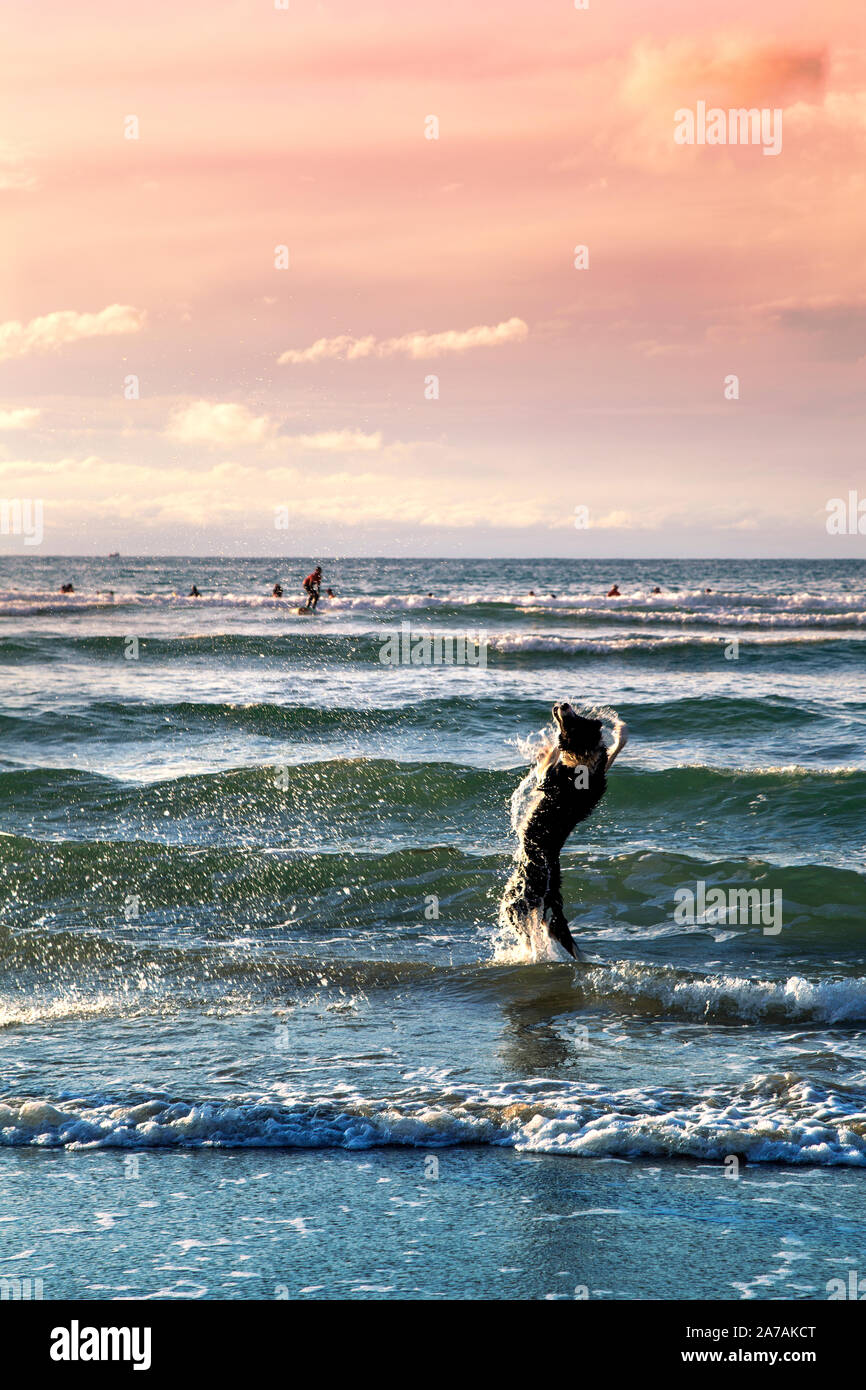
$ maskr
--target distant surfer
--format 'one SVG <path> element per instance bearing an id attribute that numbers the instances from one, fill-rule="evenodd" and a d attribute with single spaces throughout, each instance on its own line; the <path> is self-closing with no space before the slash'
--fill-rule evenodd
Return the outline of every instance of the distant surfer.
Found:
<path id="1" fill-rule="evenodd" d="M 60 588 L 60 592 L 64 594 L 73 594 L 75 591 L 74 586 L 71 581 L 66 583 L 62 584 Z"/>
<path id="2" fill-rule="evenodd" d="M 272 592 L 272 597 L 277 598 L 283 598 L 283 590 L 281 585 L 277 582 L 274 586 Z"/>
<path id="3" fill-rule="evenodd" d="M 303 580 L 303 589 L 307 596 L 307 600 L 303 611 L 314 612 L 319 601 L 322 577 L 322 567 L 317 565 L 313 571 Z"/>
<path id="4" fill-rule="evenodd" d="M 330 587 L 326 591 L 326 597 L 330 599 L 337 598 L 334 592 Z"/>
<path id="5" fill-rule="evenodd" d="M 621 593 L 617 584 L 615 583 L 608 592 L 607 595 L 608 598 L 616 597 L 620 597 Z"/>
<path id="6" fill-rule="evenodd" d="M 193 584 L 189 592 L 188 596 L 196 598 L 201 597 L 200 592 L 195 584 Z"/>

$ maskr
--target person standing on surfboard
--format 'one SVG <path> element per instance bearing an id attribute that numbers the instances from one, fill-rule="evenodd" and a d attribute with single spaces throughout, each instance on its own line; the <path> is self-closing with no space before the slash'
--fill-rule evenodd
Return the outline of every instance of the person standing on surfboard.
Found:
<path id="1" fill-rule="evenodd" d="M 322 571 L 321 566 L 318 566 L 304 579 L 302 588 L 307 595 L 306 610 L 315 611 L 320 595 L 320 591 L 322 576 Z"/>

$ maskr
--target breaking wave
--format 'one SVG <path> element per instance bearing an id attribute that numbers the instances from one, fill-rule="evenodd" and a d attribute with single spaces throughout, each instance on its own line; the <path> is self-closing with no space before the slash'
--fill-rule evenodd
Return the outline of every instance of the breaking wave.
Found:
<path id="1" fill-rule="evenodd" d="M 642 1087 L 620 1090 L 577 1082 L 541 1079 L 514 1082 L 492 1087 L 410 1085 L 392 1097 L 366 1097 L 343 1085 L 329 1095 L 241 1097 L 225 1100 L 152 1094 L 7 1098 L 0 1101 L 0 1145 L 74 1149 L 259 1148 L 363 1150 L 391 1145 L 431 1149 L 467 1145 L 491 1145 L 578 1158 L 611 1156 L 701 1160 L 721 1163 L 732 1154 L 749 1162 L 797 1165 L 866 1166 L 866 1094 L 843 1085 L 827 1088 L 790 1072 L 759 1075 L 745 1085 L 716 1084 L 703 1090 Z"/>

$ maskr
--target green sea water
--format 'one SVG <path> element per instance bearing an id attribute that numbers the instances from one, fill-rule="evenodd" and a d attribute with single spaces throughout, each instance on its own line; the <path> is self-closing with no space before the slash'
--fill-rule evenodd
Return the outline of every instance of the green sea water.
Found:
<path id="1" fill-rule="evenodd" d="M 0 1277 L 42 1278 L 46 1298 L 498 1297 L 827 1298 L 827 1282 L 863 1264 L 865 1152 L 866 563 L 790 562 L 324 560 L 336 599 L 299 618 L 294 587 L 313 561 L 0 558 Z M 628 722 L 632 739 L 611 774 L 606 799 L 563 851 L 564 901 L 586 964 L 536 963 L 497 929 L 497 906 L 516 845 L 508 804 L 527 767 L 522 741 L 544 727 L 555 699 L 614 707 Z M 382 645 L 408 621 L 412 635 L 484 636 L 483 666 L 383 665 Z M 700 886 L 765 893 L 780 919 L 678 921 L 677 897 Z M 268 596 L 279 578 L 289 598 Z"/>

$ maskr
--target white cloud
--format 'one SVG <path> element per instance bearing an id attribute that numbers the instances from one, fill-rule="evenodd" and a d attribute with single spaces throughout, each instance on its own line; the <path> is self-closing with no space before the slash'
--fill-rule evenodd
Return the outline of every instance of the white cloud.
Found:
<path id="1" fill-rule="evenodd" d="M 277 360 L 279 364 L 315 362 L 328 358 L 345 357 L 348 361 L 371 355 L 376 350 L 376 339 L 372 336 L 362 339 L 357 339 L 345 334 L 329 339 L 323 338 L 318 340 L 310 347 L 298 350 L 290 349 L 283 352 Z"/>
<path id="2" fill-rule="evenodd" d="M 382 446 L 382 432 L 367 433 L 350 429 L 331 430 L 299 435 L 278 435 L 278 422 L 266 414 L 257 416 L 244 405 L 235 403 L 216 403 L 200 400 L 178 410 L 171 417 L 166 431 L 167 437 L 189 444 L 205 444 L 227 449 L 252 445 L 265 445 L 272 450 L 280 447 L 321 452 L 341 453 L 378 451 Z"/>
<path id="3" fill-rule="evenodd" d="M 657 512 L 653 514 L 624 510 L 615 510 L 591 519 L 591 523 L 595 529 L 630 530 L 656 529 L 660 523 L 663 513 Z"/>
<path id="4" fill-rule="evenodd" d="M 0 491 L 12 496 L 41 497 L 66 527 L 121 521 L 149 527 L 186 525 L 204 529 L 225 525 L 273 538 L 274 507 L 288 506 L 291 517 L 306 524 L 333 523 L 349 528 L 386 524 L 405 539 L 415 530 L 438 527 L 482 530 L 544 528 L 560 543 L 562 528 L 574 528 L 574 512 L 563 507 L 560 491 L 539 494 L 536 478 L 522 474 L 503 478 L 492 492 L 487 478 L 470 478 L 454 459 L 450 468 L 431 464 L 448 464 L 447 449 L 406 444 L 383 450 L 362 472 L 339 459 L 322 458 L 311 487 L 309 470 L 300 459 L 210 460 L 203 469 L 199 463 L 122 462 L 94 456 L 36 461 L 0 461 Z M 705 513 L 697 512 L 695 503 L 673 498 L 658 505 L 606 511 L 588 496 L 590 527 L 606 544 L 635 534 L 684 534 L 698 527 L 721 536 L 768 534 L 781 523 L 795 525 L 802 521 L 803 509 L 794 498 L 784 514 L 770 514 L 742 499 L 728 508 L 712 502 Z"/>
<path id="5" fill-rule="evenodd" d="M 0 410 L 0 430 L 16 430 L 26 428 L 33 423 L 41 414 L 40 410 L 33 408 L 20 408 L 9 410 Z"/>
<path id="6" fill-rule="evenodd" d="M 289 505 L 292 515 L 307 522 L 336 522 L 349 526 L 365 523 L 386 523 L 404 527 L 453 526 L 463 528 L 549 524 L 552 518 L 551 504 L 533 498 L 531 488 L 492 497 L 484 480 L 468 487 L 464 477 L 411 476 L 404 460 L 361 473 L 324 463 L 311 488 L 309 470 L 297 463 L 252 464 L 221 460 L 204 470 L 176 464 L 161 468 L 148 463 L 118 463 L 91 456 L 38 462 L 0 462 L 0 480 L 7 476 L 15 478 L 16 495 L 39 495 L 72 525 L 99 520 L 134 520 L 139 523 L 208 527 L 228 522 L 272 528 L 275 505 Z"/>
<path id="7" fill-rule="evenodd" d="M 145 323 L 145 312 L 130 306 L 113 304 L 95 313 L 81 313 L 71 310 L 57 311 L 25 323 L 15 320 L 0 323 L 0 360 L 22 357 L 34 352 L 55 350 L 67 344 L 89 338 L 139 332 Z"/>
<path id="8" fill-rule="evenodd" d="M 357 451 L 368 452 L 380 450 L 382 443 L 381 431 L 370 434 L 345 429 L 338 431 L 326 431 L 315 434 L 288 437 L 288 442 L 301 448 L 339 453 Z"/>
<path id="9" fill-rule="evenodd" d="M 272 435 L 274 427 L 268 416 L 256 416 L 243 405 L 231 403 L 213 403 L 201 400 L 175 412 L 169 422 L 167 433 L 171 437 L 185 443 L 205 443 L 221 447 L 230 447 L 264 442 Z"/>
<path id="10" fill-rule="evenodd" d="M 528 326 L 522 319 L 514 317 L 493 326 L 480 325 L 466 330 L 448 330 L 432 334 L 421 330 L 381 341 L 370 335 L 361 339 L 344 334 L 333 338 L 321 338 L 307 348 L 285 350 L 277 360 L 279 364 L 314 363 L 325 359 L 338 358 L 353 360 L 372 356 L 385 357 L 404 354 L 415 359 L 431 358 L 447 353 L 459 353 L 478 347 L 498 346 L 509 343 L 523 341 L 528 335 Z"/>

